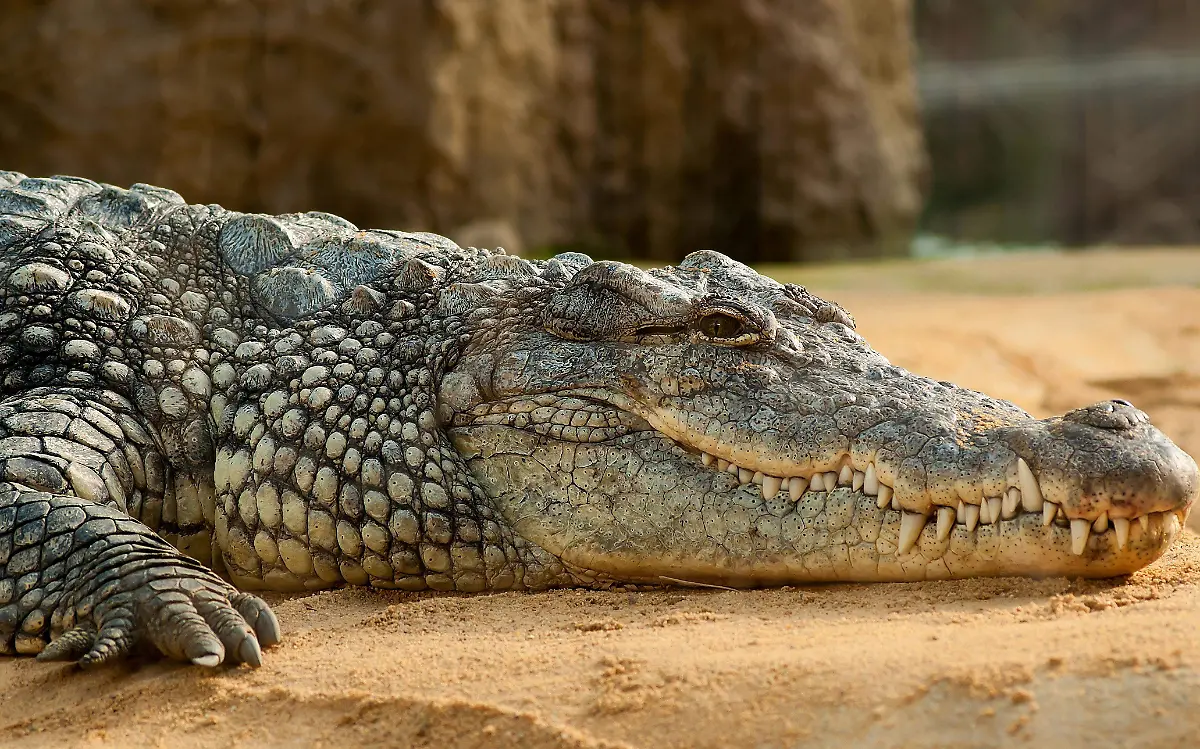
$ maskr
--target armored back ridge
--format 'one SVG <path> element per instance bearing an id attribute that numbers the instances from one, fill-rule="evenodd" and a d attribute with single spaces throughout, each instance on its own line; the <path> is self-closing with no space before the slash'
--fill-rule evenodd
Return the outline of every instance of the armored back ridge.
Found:
<path id="1" fill-rule="evenodd" d="M 385 588 L 478 591 L 679 580 L 742 587 L 819 580 L 885 581 L 1010 574 L 1109 576 L 1132 571 L 1156 559 L 1176 537 L 1200 486 L 1195 463 L 1125 401 L 1106 402 L 1040 421 L 1010 403 L 907 373 L 868 347 L 845 310 L 794 285 L 781 285 L 714 251 L 695 252 L 677 266 L 649 271 L 569 252 L 541 262 L 456 245 L 439 235 L 360 229 L 329 214 L 252 215 L 187 204 L 173 192 L 142 185 L 126 190 L 73 178 L 32 179 L 0 172 L 0 650 L 100 664 L 145 641 L 170 656 L 209 666 L 225 660 L 255 663 L 280 634 L 268 606 L 242 589 L 305 590 L 349 583 Z"/>

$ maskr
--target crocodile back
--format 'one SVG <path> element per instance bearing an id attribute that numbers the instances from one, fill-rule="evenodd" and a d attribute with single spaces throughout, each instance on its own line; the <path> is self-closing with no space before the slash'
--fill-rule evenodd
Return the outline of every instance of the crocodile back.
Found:
<path id="1" fill-rule="evenodd" d="M 13 172 L 0 173 L 0 386 L 5 394 L 32 387 L 54 385 L 89 387 L 109 382 L 119 391 L 127 391 L 129 363 L 123 344 L 130 321 L 142 305 L 148 281 L 159 277 L 159 269 L 148 259 L 150 243 L 136 241 L 145 230 L 153 231 L 153 219 L 185 203 L 172 191 L 141 185 L 125 190 L 73 177 L 29 178 Z"/>

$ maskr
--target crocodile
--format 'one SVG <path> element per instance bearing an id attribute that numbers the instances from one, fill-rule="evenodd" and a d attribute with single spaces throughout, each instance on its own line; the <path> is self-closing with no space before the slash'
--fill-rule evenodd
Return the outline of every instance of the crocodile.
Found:
<path id="1" fill-rule="evenodd" d="M 1007 401 L 909 373 L 869 347 L 845 309 L 794 284 L 781 284 L 713 250 L 694 251 L 675 266 L 649 270 L 569 252 L 542 261 L 458 245 L 437 234 L 360 228 L 320 211 L 270 216 L 188 204 L 174 191 L 142 184 L 125 189 L 73 177 L 34 178 L 0 171 L 0 652 L 97 665 L 143 650 L 203 666 L 261 664 L 263 649 L 280 641 L 279 622 L 255 591 L 306 591 L 347 584 L 397 589 L 471 592 L 633 584 L 748 587 L 834 581 L 899 581 L 1006 575 L 1109 577 L 1151 564 L 1176 539 L 1200 488 L 1196 463 L 1125 400 L 1106 401 L 1040 420 Z"/>

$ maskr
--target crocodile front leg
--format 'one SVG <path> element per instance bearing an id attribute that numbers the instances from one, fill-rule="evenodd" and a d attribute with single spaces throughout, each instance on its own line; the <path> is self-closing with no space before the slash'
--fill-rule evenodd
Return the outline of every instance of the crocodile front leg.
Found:
<path id="1" fill-rule="evenodd" d="M 237 591 L 198 562 L 178 552 L 144 525 L 111 508 L 76 497 L 47 494 L 6 482 L 0 485 L 0 654 L 37 654 L 44 659 L 76 659 L 86 668 L 124 655 L 141 642 L 152 645 L 165 655 L 210 667 L 226 661 L 261 664 L 260 645 L 270 646 L 279 640 L 278 624 L 268 607 L 254 596 Z"/>
<path id="2" fill-rule="evenodd" d="M 226 660 L 259 665 L 262 646 L 279 641 L 278 623 L 266 605 L 254 596 L 242 594 L 196 560 L 182 554 L 130 512 L 157 524 L 161 501 L 139 502 L 142 497 L 157 499 L 147 486 L 146 473 L 162 463 L 152 447 L 127 438 L 129 429 L 148 434 L 119 398 L 77 390 L 50 392 L 39 389 L 0 403 L 0 502 L 0 653 L 39 654 L 43 658 L 71 658 L 88 667 L 121 656 L 142 642 L 169 656 L 212 667 Z M 162 486 L 152 474 L 149 484 Z"/>

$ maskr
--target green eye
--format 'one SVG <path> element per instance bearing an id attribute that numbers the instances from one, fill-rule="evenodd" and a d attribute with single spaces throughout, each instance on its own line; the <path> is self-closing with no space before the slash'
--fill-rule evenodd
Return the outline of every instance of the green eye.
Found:
<path id="1" fill-rule="evenodd" d="M 697 326 L 699 331 L 705 336 L 711 339 L 732 339 L 741 335 L 745 329 L 744 323 L 739 319 L 725 313 L 710 313 L 700 319 Z"/>

